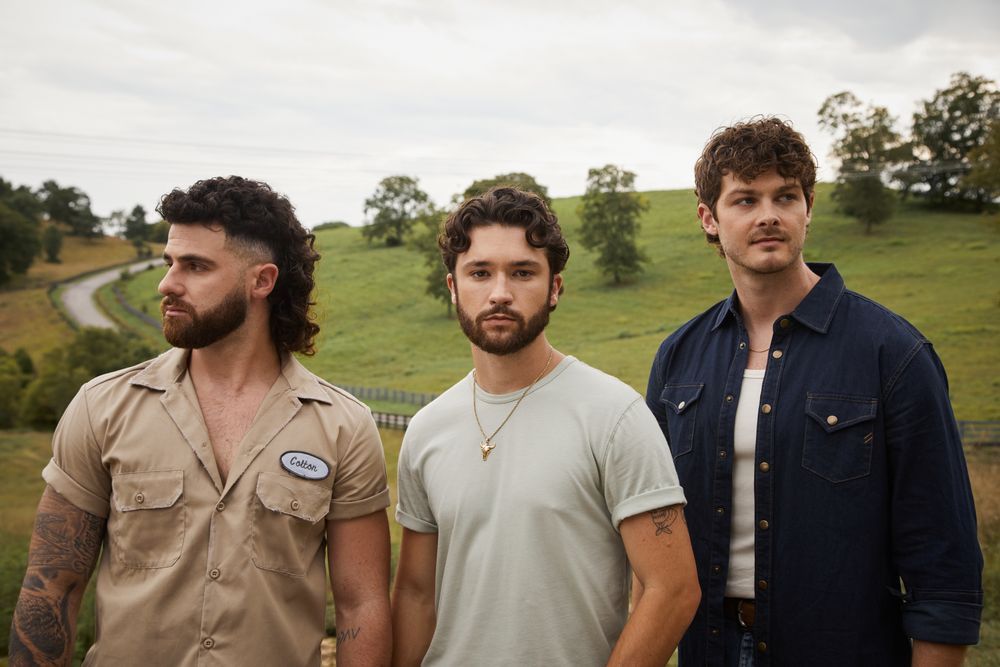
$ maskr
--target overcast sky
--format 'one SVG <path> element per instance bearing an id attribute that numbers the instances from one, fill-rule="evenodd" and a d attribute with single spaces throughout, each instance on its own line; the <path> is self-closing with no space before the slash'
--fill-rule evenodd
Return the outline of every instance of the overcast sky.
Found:
<path id="1" fill-rule="evenodd" d="M 507 0 L 503 2 L 424 0 L 186 2 L 0 0 L 0 177 L 34 187 L 49 178 L 87 191 L 99 216 L 140 203 L 151 211 L 163 193 L 202 178 L 233 173 L 266 181 L 291 199 L 305 225 L 339 219 L 358 225 L 364 220 L 363 202 L 385 175 L 411 174 L 441 206 L 476 179 L 511 171 L 529 171 L 557 197 L 583 193 L 588 168 L 614 163 L 637 173 L 639 190 L 691 188 L 693 163 L 714 128 L 758 113 L 788 117 L 809 140 L 821 163 L 821 178 L 830 179 L 829 138 L 816 126 L 816 112 L 827 96 L 848 89 L 865 101 L 888 106 L 905 130 L 919 100 L 930 98 L 959 69 L 1000 80 L 1000 3 L 995 0 L 842 0 L 833 4 L 787 0 Z"/>

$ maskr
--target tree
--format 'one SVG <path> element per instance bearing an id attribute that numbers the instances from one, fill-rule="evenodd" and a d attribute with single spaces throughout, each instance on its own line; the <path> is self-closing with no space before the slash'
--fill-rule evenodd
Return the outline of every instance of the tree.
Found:
<path id="1" fill-rule="evenodd" d="M 31 222 L 36 222 L 44 209 L 42 204 L 29 187 L 23 185 L 15 187 L 0 177 L 0 200 L 11 209 L 19 213 Z"/>
<path id="2" fill-rule="evenodd" d="M 49 223 L 42 233 L 42 244 L 46 257 L 46 261 L 50 263 L 60 263 L 59 256 L 63 241 L 63 235 L 61 231 L 55 223 Z"/>
<path id="3" fill-rule="evenodd" d="M 577 212 L 581 219 L 581 242 L 588 250 L 600 250 L 596 263 L 605 276 L 610 276 L 615 284 L 621 284 L 625 279 L 642 271 L 641 263 L 650 261 L 636 245 L 636 236 L 640 228 L 639 216 L 649 208 L 649 202 L 634 190 L 635 174 L 610 164 L 598 169 L 590 169 L 588 173 L 587 188 Z"/>
<path id="4" fill-rule="evenodd" d="M 6 283 L 12 275 L 26 273 L 40 249 L 41 245 L 36 224 L 26 218 L 20 213 L 11 209 L 4 203 L 0 201 L 0 285 Z"/>
<path id="5" fill-rule="evenodd" d="M 150 228 L 146 221 L 146 212 L 143 206 L 137 204 L 128 215 L 124 218 L 123 234 L 126 240 L 144 242 L 148 239 Z"/>
<path id="6" fill-rule="evenodd" d="M 892 166 L 902 163 L 911 156 L 911 148 L 894 129 L 895 120 L 885 107 L 870 105 L 866 108 L 855 95 L 846 91 L 826 98 L 818 113 L 820 126 L 834 134 L 836 139 L 831 154 L 841 162 L 838 177 L 832 195 L 843 212 L 857 219 L 865 225 L 866 233 L 870 233 L 873 226 L 889 219 L 894 212 L 896 195 L 884 182 L 889 178 Z"/>
<path id="7" fill-rule="evenodd" d="M 987 201 L 994 202 L 1000 198 L 1000 120 L 993 120 L 983 144 L 970 151 L 969 155 L 970 169 L 969 173 L 964 176 L 960 184 L 965 188 L 978 190 L 983 193 Z"/>
<path id="8" fill-rule="evenodd" d="M 1000 92 L 993 80 L 959 71 L 953 75 L 948 87 L 937 91 L 932 99 L 923 102 L 921 108 L 913 115 L 913 136 L 917 149 L 917 159 L 901 174 L 909 188 L 919 183 L 926 187 L 928 198 L 937 205 L 956 206 L 970 205 L 981 210 L 990 200 L 982 189 L 961 180 L 971 169 L 970 154 L 985 143 L 991 123 L 1000 117 Z"/>
<path id="9" fill-rule="evenodd" d="M 52 220 L 64 223 L 71 229 L 71 235 L 89 238 L 99 236 L 100 232 L 101 220 L 92 212 L 90 198 L 76 187 L 61 188 L 55 180 L 48 180 L 43 183 L 37 194 L 42 203 L 44 210 Z"/>
<path id="10" fill-rule="evenodd" d="M 0 428 L 9 428 L 15 425 L 19 411 L 19 403 L 23 386 L 23 374 L 15 358 L 0 348 Z"/>
<path id="11" fill-rule="evenodd" d="M 425 293 L 433 298 L 442 301 L 446 306 L 448 319 L 452 317 L 452 307 L 451 294 L 446 283 L 447 269 L 443 262 L 437 240 L 443 229 L 443 222 L 446 215 L 444 211 L 435 209 L 420 218 L 410 239 L 409 245 L 422 255 L 428 271 L 426 275 Z"/>
<path id="12" fill-rule="evenodd" d="M 538 183 L 533 176 L 521 171 L 498 175 L 490 179 L 480 179 L 473 182 L 462 194 L 462 198 L 466 200 L 484 193 L 494 186 L 514 186 L 526 191 L 535 193 L 541 197 L 547 205 L 551 206 L 551 200 L 546 187 Z"/>
<path id="13" fill-rule="evenodd" d="M 365 215 L 373 214 L 362 230 L 363 237 L 370 243 L 375 239 L 383 239 L 387 247 L 403 245 L 406 236 L 418 219 L 432 212 L 433 206 L 428 195 L 418 187 L 418 180 L 407 176 L 398 175 L 384 178 L 379 184 L 372 196 L 365 200 Z"/>

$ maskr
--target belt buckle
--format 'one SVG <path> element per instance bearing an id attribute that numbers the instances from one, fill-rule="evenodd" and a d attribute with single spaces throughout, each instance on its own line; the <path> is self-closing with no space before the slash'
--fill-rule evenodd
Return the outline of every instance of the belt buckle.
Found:
<path id="1" fill-rule="evenodd" d="M 745 600 L 740 599 L 737 604 L 737 620 L 741 628 L 745 630 L 750 630 L 753 626 L 746 623 L 743 616 L 743 607 Z"/>

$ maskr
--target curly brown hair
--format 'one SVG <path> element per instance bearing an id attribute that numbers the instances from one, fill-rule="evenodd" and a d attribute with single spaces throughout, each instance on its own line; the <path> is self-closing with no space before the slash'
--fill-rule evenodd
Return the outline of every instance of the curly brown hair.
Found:
<path id="1" fill-rule="evenodd" d="M 783 177 L 797 180 L 802 188 L 808 208 L 811 204 L 816 180 L 816 160 L 801 134 L 792 128 L 791 123 L 776 117 L 758 116 L 732 126 L 717 129 L 707 143 L 695 166 L 695 191 L 700 203 L 706 204 L 717 218 L 716 207 L 721 193 L 723 177 L 728 174 L 748 183 L 767 170 L 774 169 Z M 719 237 L 706 232 L 706 241 L 717 246 L 722 255 Z"/>
<path id="2" fill-rule="evenodd" d="M 280 351 L 315 354 L 314 339 L 319 331 L 312 308 L 316 303 L 311 299 L 315 286 L 314 273 L 315 263 L 321 257 L 313 248 L 315 237 L 300 224 L 288 199 L 272 190 L 268 184 L 236 176 L 199 180 L 187 190 L 175 189 L 162 197 L 156 209 L 169 224 L 202 224 L 208 226 L 220 225 L 226 232 L 227 243 L 233 243 L 240 252 L 249 256 L 265 256 L 278 267 L 278 279 L 268 298 L 271 310 L 269 322 L 272 338 Z"/>
<path id="3" fill-rule="evenodd" d="M 550 281 L 565 268 L 570 253 L 568 245 L 563 235 L 556 216 L 541 197 L 535 193 L 508 186 L 496 186 L 479 195 L 468 199 L 446 218 L 443 231 L 438 238 L 442 259 L 449 273 L 454 273 L 458 255 L 468 251 L 471 244 L 469 233 L 475 227 L 495 224 L 525 228 L 525 239 L 531 246 L 545 250 L 550 270 Z"/>

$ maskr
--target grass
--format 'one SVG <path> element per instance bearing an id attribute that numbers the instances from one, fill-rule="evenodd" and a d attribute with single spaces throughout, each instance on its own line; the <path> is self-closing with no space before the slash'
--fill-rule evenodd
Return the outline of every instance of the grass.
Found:
<path id="1" fill-rule="evenodd" d="M 833 212 L 828 186 L 820 185 L 806 253 L 809 260 L 835 261 L 848 286 L 882 303 L 915 324 L 933 342 L 948 371 L 955 410 L 960 419 L 1000 419 L 1000 355 L 991 343 L 1000 332 L 1000 216 L 932 212 L 903 205 L 892 220 L 867 236 L 859 223 Z M 445 318 L 445 306 L 424 295 L 424 263 L 411 249 L 368 246 L 356 228 L 321 230 L 317 242 L 324 257 L 318 265 L 318 311 L 322 327 L 316 356 L 304 361 L 312 370 L 334 382 L 439 393 L 469 371 L 468 344 L 455 321 Z M 728 295 L 732 288 L 725 264 L 705 244 L 694 215 L 693 195 L 686 191 L 647 192 L 652 205 L 643 222 L 640 243 L 653 261 L 631 286 L 610 287 L 593 265 L 594 255 L 577 243 L 580 224 L 575 212 L 578 197 L 553 202 L 570 243 L 572 255 L 565 273 L 566 291 L 548 329 L 549 338 L 558 347 L 644 390 L 652 357 L 663 338 L 686 320 Z M 161 270 L 140 275 L 124 284 L 128 301 L 156 313 L 159 296 L 154 292 Z"/>

